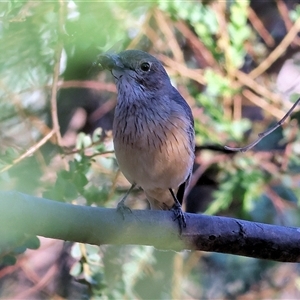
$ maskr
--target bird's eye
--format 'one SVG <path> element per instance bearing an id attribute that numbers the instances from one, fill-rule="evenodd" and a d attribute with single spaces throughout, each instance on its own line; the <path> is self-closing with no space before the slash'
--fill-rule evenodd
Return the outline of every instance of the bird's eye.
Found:
<path id="1" fill-rule="evenodd" d="M 143 62 L 140 66 L 141 70 L 146 72 L 147 71 L 151 70 L 150 69 L 150 64 L 147 62 Z"/>

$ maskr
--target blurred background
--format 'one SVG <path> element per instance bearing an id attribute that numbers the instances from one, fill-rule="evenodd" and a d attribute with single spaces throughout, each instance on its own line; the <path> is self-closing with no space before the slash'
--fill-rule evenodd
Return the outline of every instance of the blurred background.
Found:
<path id="1" fill-rule="evenodd" d="M 119 170 L 113 153 L 111 131 L 117 90 L 109 72 L 101 72 L 95 63 L 99 54 L 106 51 L 117 52 L 126 49 L 140 49 L 150 53 L 162 61 L 173 83 L 190 105 L 194 115 L 197 147 L 193 177 L 184 204 L 185 211 L 234 217 L 252 221 L 289 226 L 299 226 L 299 186 L 300 154 L 299 112 L 295 111 L 285 124 L 246 153 L 234 153 L 224 150 L 223 146 L 241 147 L 255 140 L 258 134 L 274 125 L 288 110 L 300 94 L 300 7 L 297 0 L 240 1 L 236 0 L 220 1 L 92 1 L 10 1 L 0 3 L 0 190 L 14 190 L 55 200 L 78 204 L 113 207 L 130 186 Z M 186 251 L 179 253 L 157 250 L 152 247 L 134 246 L 94 246 L 26 236 L 12 242 L 0 254 L 0 299 L 244 299 L 300 299 L 300 272 L 298 264 L 287 264 L 222 254 Z M 127 200 L 132 208 L 147 209 L 148 204 L 142 191 L 136 189 Z"/>

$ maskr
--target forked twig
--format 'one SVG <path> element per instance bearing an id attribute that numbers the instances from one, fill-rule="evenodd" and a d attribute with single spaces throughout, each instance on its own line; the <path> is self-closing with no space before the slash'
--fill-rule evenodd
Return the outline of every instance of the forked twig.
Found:
<path id="1" fill-rule="evenodd" d="M 298 98 L 298 99 L 284 116 L 284 117 L 277 122 L 276 125 L 267 130 L 263 132 L 258 134 L 258 139 L 255 140 L 255 141 L 244 147 L 237 148 L 226 146 L 223 147 L 227 150 L 230 150 L 236 152 L 245 152 L 248 150 L 249 150 L 259 143 L 262 139 L 274 131 L 284 123 L 286 119 L 290 116 L 292 112 L 295 108 L 300 102 L 300 98 Z"/>

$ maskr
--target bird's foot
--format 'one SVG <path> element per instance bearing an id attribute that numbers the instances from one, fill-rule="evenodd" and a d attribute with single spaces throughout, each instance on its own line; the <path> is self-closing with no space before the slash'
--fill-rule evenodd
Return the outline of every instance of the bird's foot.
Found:
<path id="1" fill-rule="evenodd" d="M 119 202 L 117 206 L 117 210 L 122 216 L 124 221 L 125 217 L 125 213 L 129 211 L 131 214 L 132 212 L 132 211 L 129 207 L 125 205 L 125 201 L 127 197 L 132 190 L 136 185 L 137 184 L 133 183 L 130 188 L 125 195 Z"/>
<path id="2" fill-rule="evenodd" d="M 180 235 L 182 234 L 182 229 L 186 227 L 186 218 L 184 212 L 182 210 L 180 205 L 178 204 L 174 204 L 172 208 L 171 207 L 171 211 L 173 211 L 174 215 L 173 221 L 174 221 L 178 220 Z"/>
<path id="3" fill-rule="evenodd" d="M 118 214 L 119 212 L 122 216 L 124 220 L 125 218 L 125 214 L 129 212 L 132 213 L 132 210 L 127 206 L 126 206 L 124 202 L 125 202 L 125 199 L 124 198 L 118 203 L 117 208 Z"/>

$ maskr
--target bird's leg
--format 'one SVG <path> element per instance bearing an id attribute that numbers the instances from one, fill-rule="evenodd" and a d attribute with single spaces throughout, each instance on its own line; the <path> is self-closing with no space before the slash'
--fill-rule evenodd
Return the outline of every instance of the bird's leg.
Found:
<path id="1" fill-rule="evenodd" d="M 179 230 L 181 235 L 183 228 L 187 227 L 186 226 L 186 219 L 184 214 L 181 208 L 181 206 L 179 202 L 172 189 L 169 189 L 170 192 L 175 202 L 175 203 L 171 209 L 173 211 L 174 215 L 173 221 L 178 220 L 179 226 Z"/>
<path id="2" fill-rule="evenodd" d="M 125 211 L 129 211 L 132 212 L 130 208 L 129 207 L 125 205 L 125 201 L 130 192 L 131 192 L 136 185 L 134 182 L 129 189 L 123 197 L 119 202 L 117 206 L 117 211 L 121 213 L 123 217 L 124 220 L 125 216 Z"/>

